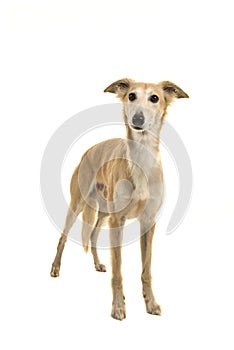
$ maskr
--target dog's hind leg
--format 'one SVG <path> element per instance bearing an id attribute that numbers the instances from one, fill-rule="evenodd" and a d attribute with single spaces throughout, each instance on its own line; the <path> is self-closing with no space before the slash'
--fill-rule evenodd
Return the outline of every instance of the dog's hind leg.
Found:
<path id="1" fill-rule="evenodd" d="M 67 236 L 71 228 L 75 222 L 77 217 L 82 210 L 83 206 L 81 202 L 76 199 L 72 199 L 67 213 L 64 229 L 61 235 L 57 248 L 57 253 L 55 257 L 54 261 L 52 265 L 51 271 L 50 273 L 51 277 L 58 277 L 60 271 L 61 259 L 65 244 L 67 240 Z"/>
<path id="2" fill-rule="evenodd" d="M 105 216 L 99 213 L 99 217 L 95 227 L 92 232 L 91 237 L 91 251 L 93 256 L 94 262 L 95 267 L 96 271 L 102 272 L 106 272 L 106 268 L 105 265 L 101 264 L 98 256 L 97 249 L 97 242 L 101 228 L 103 224 L 103 220 Z"/>

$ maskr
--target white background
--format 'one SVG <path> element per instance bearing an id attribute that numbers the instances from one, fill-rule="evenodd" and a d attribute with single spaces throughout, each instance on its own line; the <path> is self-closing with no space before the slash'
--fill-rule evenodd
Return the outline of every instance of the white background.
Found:
<path id="1" fill-rule="evenodd" d="M 67 0 L 15 1 L 1 1 L 0 17 L 1 43 L 0 103 L 1 121 L 1 200 L 2 206 L 1 227 L 0 264 L 1 297 L 0 302 L 1 333 L 0 344 L 2 349 L 76 349 L 80 348 L 115 349 L 130 347 L 166 349 L 233 349 L 234 343 L 232 332 L 234 319 L 233 284 L 233 153 L 233 5 L 231 1 L 156 1 L 77 1 Z M 136 80 L 157 82 L 165 78 L 179 84 L 190 96 L 190 100 L 179 100 L 170 111 L 168 118 L 185 143 L 193 165 L 194 181 L 193 199 L 188 214 L 182 225 L 170 236 L 165 236 L 165 228 L 176 200 L 174 188 L 177 184 L 174 166 L 164 151 L 165 174 L 169 192 L 163 218 L 158 225 L 153 248 L 153 283 L 157 299 L 163 310 L 162 318 L 146 314 L 141 294 L 139 241 L 123 249 L 123 272 L 127 311 L 127 319 L 120 323 L 110 317 L 111 298 L 109 252 L 101 250 L 100 254 L 109 271 L 104 275 L 94 271 L 91 255 L 84 255 L 82 247 L 69 241 L 64 252 L 60 278 L 52 279 L 49 274 L 59 235 L 45 213 L 40 196 L 39 181 L 40 163 L 46 144 L 57 127 L 67 119 L 81 110 L 100 104 L 114 102 L 114 96 L 103 93 L 103 89 L 113 81 L 126 76 Z M 62 186 L 69 186 L 65 179 Z M 82 143 L 84 149 L 90 145 Z"/>

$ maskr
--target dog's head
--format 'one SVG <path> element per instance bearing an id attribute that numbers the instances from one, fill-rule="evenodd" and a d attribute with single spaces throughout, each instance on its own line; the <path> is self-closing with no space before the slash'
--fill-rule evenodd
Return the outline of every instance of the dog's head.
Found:
<path id="1" fill-rule="evenodd" d="M 186 98 L 190 97 L 179 87 L 170 81 L 163 81 L 157 84 L 151 84 L 139 83 L 129 79 L 122 79 L 113 83 L 104 90 L 104 92 L 108 92 L 115 93 L 119 99 L 123 102 L 124 108 L 124 115 L 126 124 L 133 130 L 137 132 L 148 131 L 155 132 L 155 128 L 160 127 L 164 117 L 165 117 L 168 105 L 176 98 Z"/>

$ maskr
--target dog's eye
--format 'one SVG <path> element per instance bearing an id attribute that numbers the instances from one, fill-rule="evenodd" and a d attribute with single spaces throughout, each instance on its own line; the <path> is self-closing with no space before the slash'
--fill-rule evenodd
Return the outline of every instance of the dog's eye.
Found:
<path id="1" fill-rule="evenodd" d="M 150 101 L 153 103 L 157 103 L 159 101 L 159 97 L 157 95 L 154 95 L 150 96 Z"/>
<path id="2" fill-rule="evenodd" d="M 136 100 L 137 97 L 135 93 L 130 93 L 128 97 L 129 98 L 129 102 L 130 100 L 131 102 L 135 100 Z"/>

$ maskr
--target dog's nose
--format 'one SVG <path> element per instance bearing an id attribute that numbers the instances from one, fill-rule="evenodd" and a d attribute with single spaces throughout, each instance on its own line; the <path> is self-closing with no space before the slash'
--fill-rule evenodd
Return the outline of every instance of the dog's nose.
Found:
<path id="1" fill-rule="evenodd" d="M 137 113 L 133 116 L 132 121 L 133 126 L 140 127 L 142 127 L 145 121 L 145 120 L 144 116 L 142 112 L 138 112 L 140 113 Z"/>

